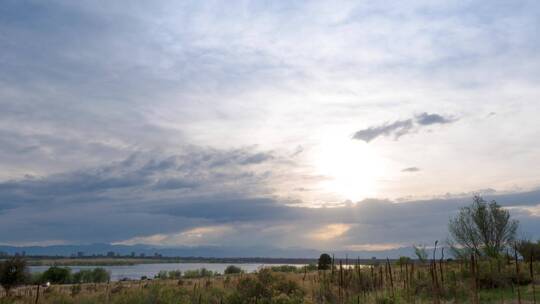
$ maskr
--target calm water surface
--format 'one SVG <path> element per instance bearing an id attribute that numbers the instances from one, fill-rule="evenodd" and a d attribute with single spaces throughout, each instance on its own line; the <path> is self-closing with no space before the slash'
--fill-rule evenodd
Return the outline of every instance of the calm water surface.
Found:
<path id="1" fill-rule="evenodd" d="M 145 264 L 110 266 L 68 266 L 73 272 L 77 272 L 83 269 L 93 269 L 97 267 L 103 268 L 110 272 L 112 281 L 117 281 L 125 278 L 137 280 L 144 276 L 152 278 L 161 271 L 166 271 L 179 270 L 183 272 L 187 270 L 193 270 L 203 268 L 217 272 L 223 273 L 226 267 L 230 265 L 234 265 L 239 267 L 246 272 L 253 272 L 262 267 L 285 265 L 283 264 L 255 264 L 205 263 L 157 263 L 155 264 Z M 44 272 L 51 266 L 29 266 L 31 273 L 38 272 Z M 293 265 L 298 267 L 303 265 Z"/>

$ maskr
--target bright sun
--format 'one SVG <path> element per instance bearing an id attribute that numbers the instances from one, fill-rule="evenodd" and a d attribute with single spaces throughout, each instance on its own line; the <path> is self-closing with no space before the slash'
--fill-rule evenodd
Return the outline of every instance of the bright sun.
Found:
<path id="1" fill-rule="evenodd" d="M 336 195 L 341 199 L 356 201 L 369 197 L 374 197 L 378 191 L 378 181 L 384 176 L 384 159 L 378 155 L 373 147 L 362 142 L 354 141 L 348 138 L 330 138 L 323 140 L 317 151 L 314 162 L 317 172 L 322 175 L 329 178 L 321 182 L 322 191 L 327 191 Z"/>

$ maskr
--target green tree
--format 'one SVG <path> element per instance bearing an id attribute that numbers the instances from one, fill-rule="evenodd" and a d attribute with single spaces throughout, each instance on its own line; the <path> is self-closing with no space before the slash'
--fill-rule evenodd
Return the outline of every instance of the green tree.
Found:
<path id="1" fill-rule="evenodd" d="M 71 282 L 72 278 L 71 273 L 71 269 L 66 267 L 62 267 L 52 266 L 47 270 L 43 273 L 42 278 L 43 281 L 52 283 L 57 284 L 67 284 Z"/>
<path id="2" fill-rule="evenodd" d="M 424 263 L 427 261 L 428 257 L 428 255 L 427 250 L 425 245 L 413 245 L 413 247 L 415 254 L 417 258 L 420 262 Z"/>
<path id="3" fill-rule="evenodd" d="M 92 271 L 90 270 L 83 269 L 78 272 L 74 273 L 72 277 L 72 282 L 75 283 L 79 284 L 82 283 L 92 283 L 93 281 L 92 275 Z"/>
<path id="4" fill-rule="evenodd" d="M 92 269 L 92 282 L 95 283 L 104 283 L 110 281 L 110 274 L 106 269 L 99 267 Z"/>
<path id="5" fill-rule="evenodd" d="M 540 261 L 540 240 L 535 243 L 529 240 L 521 240 L 517 242 L 517 246 L 516 246 L 519 253 L 523 258 L 526 261 L 530 261 L 531 259 L 534 261 Z"/>
<path id="6" fill-rule="evenodd" d="M 100 267 L 98 267 L 91 270 L 87 269 L 83 269 L 73 274 L 70 281 L 74 283 L 101 283 L 106 282 L 110 280 L 110 276 L 109 272 L 105 269 Z M 49 280 L 51 275 L 49 272 L 48 276 Z M 54 271 L 58 272 L 57 270 Z"/>
<path id="7" fill-rule="evenodd" d="M 329 270 L 332 264 L 332 259 L 329 254 L 325 253 L 324 253 L 320 255 L 318 262 L 318 269 L 321 270 Z"/>
<path id="8" fill-rule="evenodd" d="M 516 233 L 518 226 L 518 221 L 511 219 L 509 211 L 503 208 L 496 201 L 487 202 L 481 197 L 477 195 L 473 197 L 473 203 L 469 206 L 461 208 L 457 216 L 450 219 L 449 226 L 449 232 L 450 234 L 449 243 L 457 255 L 468 255 L 472 253 L 485 256 L 496 257 L 501 253 L 504 248 L 511 244 L 515 239 Z"/>
<path id="9" fill-rule="evenodd" d="M 224 271 L 224 274 L 238 274 L 243 272 L 241 268 L 233 265 L 228 265 Z"/>
<path id="10" fill-rule="evenodd" d="M 23 258 L 15 257 L 0 263 L 0 285 L 6 290 L 7 294 L 12 288 L 25 283 L 30 277 L 27 266 L 26 262 Z"/>
<path id="11" fill-rule="evenodd" d="M 398 259 L 397 264 L 398 265 L 404 265 L 409 264 L 411 260 L 410 258 L 405 256 L 402 256 Z"/>

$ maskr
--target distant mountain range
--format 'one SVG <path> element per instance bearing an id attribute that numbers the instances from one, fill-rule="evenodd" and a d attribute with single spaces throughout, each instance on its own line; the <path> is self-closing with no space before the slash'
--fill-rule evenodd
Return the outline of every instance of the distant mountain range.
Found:
<path id="1" fill-rule="evenodd" d="M 236 257 L 245 258 L 252 257 L 275 258 L 318 258 L 322 252 L 318 250 L 301 248 L 254 247 L 234 247 L 212 246 L 182 247 L 161 247 L 146 245 L 122 245 L 100 244 L 90 244 L 86 245 L 62 245 L 40 246 L 0 246 L 0 251 L 12 255 L 17 254 L 22 254 L 34 256 L 62 256 L 69 257 L 80 253 L 85 256 L 100 255 L 106 256 L 109 252 L 124 256 L 134 254 L 139 257 L 142 254 L 146 256 L 153 256 L 157 254 L 167 257 L 192 257 L 215 258 L 231 258 Z M 325 251 L 340 258 L 345 257 L 367 259 L 374 257 L 379 258 L 398 258 L 402 256 L 414 257 L 414 250 L 410 247 L 404 247 L 395 249 L 379 251 Z"/>

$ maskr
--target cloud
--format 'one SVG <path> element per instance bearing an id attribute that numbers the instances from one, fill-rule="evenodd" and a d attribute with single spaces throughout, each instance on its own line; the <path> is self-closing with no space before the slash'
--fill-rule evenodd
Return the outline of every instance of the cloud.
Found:
<path id="1" fill-rule="evenodd" d="M 317 241 L 326 241 L 335 239 L 340 237 L 350 230 L 351 225 L 339 223 L 334 224 L 330 224 L 320 228 L 310 234 L 310 238 L 311 238 Z"/>
<path id="2" fill-rule="evenodd" d="M 62 235 L 68 240 L 75 240 L 77 232 L 89 242 L 106 240 L 110 237 L 122 239 L 130 234 L 127 230 L 131 229 L 141 234 L 164 232 L 203 222 L 205 218 L 216 221 L 225 220 L 236 214 L 238 220 L 242 211 L 249 217 L 251 211 L 257 204 L 268 205 L 264 200 L 249 197 L 265 192 L 269 177 L 265 166 L 277 158 L 267 152 L 254 151 L 250 149 L 220 150 L 189 147 L 180 155 L 166 156 L 159 153 L 137 153 L 124 160 L 98 167 L 35 178 L 26 178 L 0 182 L 0 217 L 6 226 L 1 229 L 18 226 L 22 234 L 0 233 L 0 238 L 14 241 L 36 236 L 42 236 L 59 233 L 67 225 L 73 228 Z M 27 225 L 22 226 L 3 220 L 12 214 Z M 174 224 L 166 218 L 182 217 L 189 218 Z M 89 230 L 84 225 L 95 226 L 92 221 L 99 221 L 104 225 Z M 230 210 L 226 212 L 217 213 L 219 209 Z M 105 226 L 112 230 L 107 233 Z M 235 207 L 238 202 L 246 202 Z M 275 206 L 274 210 L 280 210 L 279 206 Z M 44 224 L 47 230 L 42 230 Z M 259 214 L 254 211 L 253 216 Z"/>
<path id="3" fill-rule="evenodd" d="M 205 245 L 217 245 L 213 242 L 218 242 L 226 235 L 235 232 L 233 227 L 225 225 L 219 226 L 204 226 L 191 228 L 180 232 L 168 234 L 158 234 L 147 236 L 140 236 L 134 237 L 128 240 L 117 242 L 113 242 L 113 244 L 130 245 L 142 244 L 164 246 L 191 246 L 204 244 Z"/>
<path id="4" fill-rule="evenodd" d="M 416 167 L 407 167 L 409 168 L 405 168 L 400 171 L 402 172 L 419 172 L 420 170 L 420 168 Z"/>
<path id="5" fill-rule="evenodd" d="M 404 245 L 405 244 L 393 243 L 380 243 L 376 244 L 362 244 L 345 246 L 347 247 L 345 249 L 353 251 L 383 251 L 395 249 L 399 248 L 404 247 Z M 412 244 L 406 244 L 405 246 L 410 246 Z"/>
<path id="6" fill-rule="evenodd" d="M 318 151 L 324 151 L 327 137 L 337 138 L 356 121 L 379 121 L 355 133 L 353 139 L 369 142 L 382 138 L 401 139 L 407 135 L 455 122 L 457 117 L 431 112 L 409 115 L 418 109 L 443 109 L 469 116 L 492 112 L 506 119 L 463 120 L 448 137 L 433 136 L 420 143 L 404 142 L 372 153 L 429 169 L 416 184 L 387 192 L 388 176 L 377 177 L 381 195 L 388 197 L 455 191 L 512 184 L 531 188 L 539 165 L 537 81 L 539 73 L 537 22 L 539 3 L 523 1 L 511 8 L 499 0 L 487 9 L 482 1 L 441 3 L 405 1 L 396 6 L 377 1 L 329 6 L 322 2 L 277 1 L 273 3 L 232 1 L 223 3 L 169 1 L 129 3 L 61 0 L 47 3 L 8 0 L 0 9 L 0 40 L 2 44 L 0 82 L 0 240 L 11 243 L 135 241 L 137 237 L 146 242 L 174 242 L 184 232 L 204 227 L 226 226 L 235 228 L 217 239 L 190 237 L 191 243 L 267 244 L 309 246 L 320 228 L 341 223 L 350 229 L 325 241 L 326 246 L 340 247 L 367 244 L 420 242 L 444 237 L 447 217 L 469 199 L 455 198 L 398 204 L 380 198 L 344 206 L 318 184 L 334 177 L 320 174 Z M 495 195 L 517 211 L 526 231 L 540 231 L 533 206 L 539 202 L 537 191 Z M 477 173 L 464 181 L 459 177 L 474 164 Z M 335 208 L 304 208 L 312 204 L 340 205 Z M 491 172 L 506 172 L 494 181 Z M 436 150 L 423 160 L 413 158 Z M 388 112 L 401 118 L 388 120 Z M 470 141 L 485 138 L 472 147 Z M 458 153 L 467 149 L 467 159 Z"/>
<path id="7" fill-rule="evenodd" d="M 262 246 L 270 243 L 282 248 L 293 247 L 352 250 L 390 248 L 388 244 L 407 244 L 445 239 L 447 231 L 446 224 L 450 215 L 456 214 L 460 207 L 470 203 L 470 197 L 453 197 L 396 203 L 389 200 L 370 199 L 329 208 L 308 208 L 306 202 L 291 205 L 288 198 L 265 192 L 272 183 L 265 166 L 277 169 L 281 161 L 279 155 L 271 153 L 272 157 L 265 157 L 265 162 L 244 162 L 252 155 L 267 153 L 251 149 L 231 150 L 192 148 L 181 154 L 173 155 L 139 153 L 124 160 L 84 171 L 75 171 L 47 177 L 13 180 L 0 183 L 0 239 L 9 244 L 21 244 L 53 240 L 60 243 L 92 243 L 99 242 L 129 244 L 142 243 L 173 246 L 185 245 L 246 246 Z M 523 230 L 535 234 L 540 228 L 537 223 L 537 209 L 540 204 L 540 190 L 518 193 L 499 193 L 491 191 L 485 195 L 486 199 L 495 199 L 505 206 L 512 207 L 512 213 L 521 221 Z"/>
<path id="8" fill-rule="evenodd" d="M 382 125 L 369 127 L 358 131 L 353 135 L 353 139 L 362 140 L 368 143 L 377 138 L 383 136 L 391 136 L 396 140 L 403 136 L 412 132 L 415 132 L 422 127 L 437 124 L 448 124 L 458 120 L 453 118 L 444 116 L 437 114 L 430 114 L 425 112 L 414 117 L 415 118 L 404 120 L 399 120 L 392 123 L 386 123 Z"/>
<path id="9" fill-rule="evenodd" d="M 437 114 L 429 114 L 425 112 L 421 114 L 416 116 L 416 123 L 420 125 L 446 124 L 451 123 L 455 121 L 456 120 L 450 117 L 445 117 L 441 115 Z"/>
<path id="10" fill-rule="evenodd" d="M 353 140 L 354 139 L 362 140 L 366 142 L 370 142 L 380 136 L 392 136 L 396 139 L 408 133 L 413 127 L 413 121 L 410 119 L 406 120 L 396 121 L 392 123 L 387 123 L 383 125 L 369 128 L 357 131 L 353 136 Z"/>

